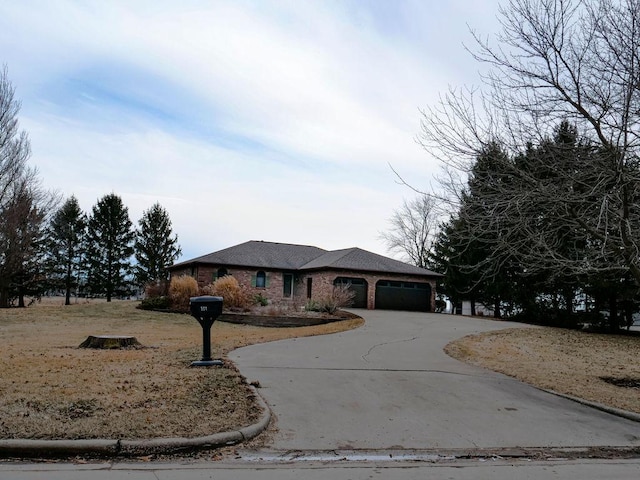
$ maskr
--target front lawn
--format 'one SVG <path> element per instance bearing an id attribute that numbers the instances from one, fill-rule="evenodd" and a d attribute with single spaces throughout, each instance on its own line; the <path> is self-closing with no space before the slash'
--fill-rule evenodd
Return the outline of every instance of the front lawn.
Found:
<path id="1" fill-rule="evenodd" d="M 531 328 L 511 329 L 468 336 L 450 343 L 446 348 L 447 353 L 457 359 L 503 373 L 540 388 L 547 389 L 640 414 L 640 336 L 599 334 L 580 331 L 545 327 L 541 328 Z"/>
<path id="2" fill-rule="evenodd" d="M 0 309 L 0 438 L 53 439 L 107 438 L 114 439 L 138 439 L 158 437 L 196 437 L 234 429 L 250 424 L 261 414 L 247 383 L 228 360 L 223 368 L 189 368 L 190 361 L 201 359 L 202 331 L 197 321 L 188 315 L 151 312 L 136 309 L 136 301 L 86 302 L 64 307 L 61 298 L 24 309 Z M 223 357 L 237 347 L 285 338 L 331 333 L 359 327 L 363 319 L 351 319 L 318 326 L 293 328 L 267 328 L 216 322 L 212 329 L 213 357 Z M 117 350 L 78 349 L 88 335 L 134 335 L 145 348 Z"/>

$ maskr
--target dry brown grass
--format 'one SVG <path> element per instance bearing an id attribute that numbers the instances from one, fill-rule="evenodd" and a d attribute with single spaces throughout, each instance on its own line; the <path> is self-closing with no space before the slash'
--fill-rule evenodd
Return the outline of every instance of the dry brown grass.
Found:
<path id="1" fill-rule="evenodd" d="M 64 307 L 61 300 L 24 309 L 0 310 L 0 438 L 40 438 L 45 439 L 187 437 L 206 435 L 250 424 L 259 414 L 252 394 L 244 380 L 229 362 L 222 368 L 189 368 L 190 361 L 200 359 L 202 330 L 196 320 L 188 315 L 167 314 L 138 310 L 134 301 L 82 303 Z M 292 328 L 266 328 L 216 322 L 212 329 L 213 356 L 222 357 L 236 347 L 285 338 L 331 333 L 354 328 L 362 324 L 362 318 L 312 327 Z M 135 350 L 92 350 L 76 348 L 86 337 L 93 334 L 133 335 L 147 348 Z"/>
<path id="2" fill-rule="evenodd" d="M 446 348 L 447 353 L 457 359 L 509 375 L 529 384 L 629 411 L 640 413 L 640 392 L 638 388 L 620 387 L 604 381 L 602 377 L 640 380 L 640 337 L 599 334 L 552 328 L 530 328 L 524 329 L 512 329 L 469 336 L 450 343 Z"/>

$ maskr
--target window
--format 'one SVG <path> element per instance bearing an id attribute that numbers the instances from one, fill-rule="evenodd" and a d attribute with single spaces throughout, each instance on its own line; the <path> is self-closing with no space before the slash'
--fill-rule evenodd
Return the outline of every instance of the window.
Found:
<path id="1" fill-rule="evenodd" d="M 258 288 L 266 288 L 266 275 L 264 271 L 258 271 L 256 275 L 256 279 L 255 286 Z"/>
<path id="2" fill-rule="evenodd" d="M 287 273 L 283 273 L 283 297 L 288 298 L 292 297 L 293 295 L 293 282 L 294 278 L 293 274 Z"/>
<path id="3" fill-rule="evenodd" d="M 222 267 L 217 270 L 217 277 L 215 278 L 219 279 L 224 277 L 228 275 L 228 272 L 226 268 Z"/>
<path id="4" fill-rule="evenodd" d="M 312 277 L 308 277 L 307 280 L 307 298 L 311 299 L 312 295 Z"/>

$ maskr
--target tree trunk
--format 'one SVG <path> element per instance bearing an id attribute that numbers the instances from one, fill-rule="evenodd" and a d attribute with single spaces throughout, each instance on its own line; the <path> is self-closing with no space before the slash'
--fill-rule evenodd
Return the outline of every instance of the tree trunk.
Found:
<path id="1" fill-rule="evenodd" d="M 65 305 L 70 305 L 71 283 L 71 264 L 69 261 L 67 264 L 67 271 L 65 281 L 65 285 L 66 289 L 65 294 Z"/>
<path id="2" fill-rule="evenodd" d="M 618 329 L 618 317 L 617 298 L 615 294 L 611 294 L 609 301 L 609 318 L 608 331 L 611 333 L 616 333 Z"/>
<path id="3" fill-rule="evenodd" d="M 8 292 L 6 289 L 2 288 L 1 290 L 0 288 L 0 308 L 7 308 L 9 307 Z"/>
<path id="4" fill-rule="evenodd" d="M 574 313 L 573 302 L 575 298 L 575 294 L 572 288 L 567 288 L 563 294 L 565 301 L 566 314 L 570 315 Z"/>

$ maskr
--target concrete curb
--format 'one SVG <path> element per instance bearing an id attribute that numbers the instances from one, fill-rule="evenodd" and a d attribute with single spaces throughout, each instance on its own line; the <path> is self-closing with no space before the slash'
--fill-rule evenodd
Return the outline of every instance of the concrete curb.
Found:
<path id="1" fill-rule="evenodd" d="M 263 412 L 261 418 L 255 423 L 239 430 L 239 432 L 242 436 L 244 442 L 257 436 L 267 428 L 271 420 L 271 414 L 270 409 L 262 397 L 258 393 L 255 387 L 251 387 Z"/>
<path id="2" fill-rule="evenodd" d="M 640 422 L 640 414 L 620 409 L 585 399 L 547 389 L 539 389 L 545 392 L 573 401 L 577 403 L 597 409 L 601 411 L 637 422 Z"/>
<path id="3" fill-rule="evenodd" d="M 255 423 L 234 431 L 222 432 L 202 437 L 188 438 L 156 438 L 140 440 L 121 440 L 99 439 L 73 440 L 39 440 L 17 439 L 0 440 L 0 457 L 19 457 L 23 458 L 44 457 L 59 457 L 81 455 L 96 455 L 102 457 L 129 456 L 136 456 L 154 454 L 167 454 L 179 451 L 221 447 L 236 444 L 253 438 L 263 432 L 271 422 L 271 412 L 266 403 L 253 386 L 249 386 L 262 410 L 261 418 Z"/>
<path id="4" fill-rule="evenodd" d="M 0 457 L 44 457 L 71 456 L 85 454 L 90 454 L 108 457 L 117 455 L 119 448 L 119 440 L 113 440 L 90 439 L 82 440 L 38 440 L 16 439 L 9 439 L 5 440 L 0 440 Z"/>

